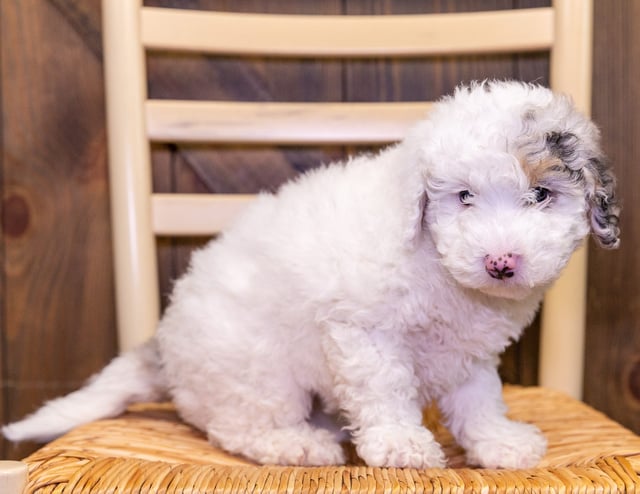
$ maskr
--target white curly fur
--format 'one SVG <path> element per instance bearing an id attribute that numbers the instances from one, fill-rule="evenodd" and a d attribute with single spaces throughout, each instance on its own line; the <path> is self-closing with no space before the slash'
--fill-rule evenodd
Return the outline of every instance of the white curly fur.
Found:
<path id="1" fill-rule="evenodd" d="M 371 466 L 440 467 L 446 463 L 442 450 L 422 423 L 421 408 L 435 399 L 455 439 L 466 449 L 469 461 L 485 467 L 531 467 L 545 454 L 546 440 L 534 426 L 507 420 L 496 368 L 499 355 L 532 319 L 544 293 L 592 227 L 599 241 L 608 248 L 618 245 L 617 208 L 613 194 L 613 179 L 600 153 L 596 126 L 574 109 L 569 99 L 541 87 L 512 82 L 487 82 L 463 87 L 437 104 L 427 119 L 416 126 L 401 143 L 372 156 L 362 156 L 313 171 L 282 187 L 276 195 L 262 195 L 222 237 L 194 254 L 188 272 L 176 283 L 171 302 L 152 342 L 115 360 L 92 382 L 71 396 L 52 401 L 30 417 L 4 428 L 5 435 L 14 440 L 54 437 L 77 423 L 120 412 L 127 403 L 142 399 L 160 399 L 168 392 L 184 420 L 207 432 L 210 442 L 263 463 L 314 465 L 342 463 L 344 456 L 335 434 L 308 421 L 314 397 L 328 413 L 340 412 L 360 456 Z M 516 261 L 508 276 L 491 276 L 486 259 L 511 254 Z"/>

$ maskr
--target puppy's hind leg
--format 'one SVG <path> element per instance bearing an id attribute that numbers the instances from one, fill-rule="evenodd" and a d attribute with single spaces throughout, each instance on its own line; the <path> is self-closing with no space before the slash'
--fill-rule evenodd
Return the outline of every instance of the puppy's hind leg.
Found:
<path id="1" fill-rule="evenodd" d="M 300 401 L 291 396 L 279 398 L 271 396 L 267 398 L 257 397 L 255 402 L 231 403 L 227 402 L 216 410 L 215 416 L 211 420 L 207 427 L 208 440 L 234 454 L 240 454 L 262 464 L 297 465 L 315 466 L 344 464 L 345 458 L 343 450 L 334 434 L 327 430 L 313 426 L 307 421 L 311 405 L 305 403 L 302 407 Z"/>

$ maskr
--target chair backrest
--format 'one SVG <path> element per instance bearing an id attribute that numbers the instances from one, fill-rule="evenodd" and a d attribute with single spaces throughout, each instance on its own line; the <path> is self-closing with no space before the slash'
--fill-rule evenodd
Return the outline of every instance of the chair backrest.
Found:
<path id="1" fill-rule="evenodd" d="M 271 144 L 382 143 L 398 140 L 406 128 L 424 114 L 429 103 L 283 103 L 157 100 L 147 99 L 146 50 L 196 51 L 232 56 L 335 58 L 399 57 L 550 51 L 550 82 L 553 89 L 570 94 L 585 113 L 590 112 L 592 3 L 586 0 L 554 0 L 552 7 L 471 13 L 417 15 L 354 16 L 243 14 L 143 7 L 140 0 L 103 0 L 103 17 L 110 174 L 119 339 L 123 351 L 151 337 L 159 316 L 159 304 L 155 234 L 206 235 L 220 231 L 251 200 L 251 196 L 162 194 L 152 192 L 150 142 L 267 143 Z M 541 330 L 540 383 L 565 391 L 577 397 L 581 395 L 585 319 L 586 253 L 584 248 L 575 255 L 565 273 L 545 298 Z"/>

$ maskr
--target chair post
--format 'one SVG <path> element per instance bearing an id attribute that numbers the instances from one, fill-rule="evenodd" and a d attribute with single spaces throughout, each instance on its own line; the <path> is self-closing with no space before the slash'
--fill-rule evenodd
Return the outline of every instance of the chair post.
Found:
<path id="1" fill-rule="evenodd" d="M 159 313 L 158 277 L 156 265 L 156 248 L 151 219 L 151 170 L 149 145 L 146 136 L 144 105 L 146 98 L 145 53 L 140 41 L 140 16 L 141 0 L 103 0 L 102 5 L 107 114 L 111 209 L 112 220 L 118 332 L 120 350 L 126 350 L 148 339 L 155 330 Z"/>
<path id="2" fill-rule="evenodd" d="M 562 276 L 546 294 L 541 317 L 541 332 L 539 381 L 540 385 L 563 391 L 578 399 L 582 398 L 586 318 L 587 260 L 587 248 L 586 244 L 573 255 Z M 551 54 L 550 82 L 553 90 L 570 95 L 579 109 L 589 116 L 591 107 L 592 62 L 592 0 L 554 0 L 555 22 L 555 39 Z"/>
<path id="3" fill-rule="evenodd" d="M 28 466 L 26 463 L 17 461 L 1 460 L 0 463 L 0 492 L 4 494 L 23 494 L 26 489 L 28 478 Z"/>

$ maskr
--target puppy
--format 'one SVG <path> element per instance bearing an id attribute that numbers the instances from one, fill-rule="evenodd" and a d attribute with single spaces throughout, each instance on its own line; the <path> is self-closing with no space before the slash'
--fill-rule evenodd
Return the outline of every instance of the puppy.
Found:
<path id="1" fill-rule="evenodd" d="M 188 272 L 176 283 L 171 302 L 152 341 L 117 358 L 80 390 L 51 402 L 32 415 L 3 429 L 6 438 L 47 440 L 83 422 L 119 414 L 132 402 L 170 397 L 184 420 L 205 432 L 212 444 L 265 464 L 322 465 L 343 463 L 345 456 L 334 434 L 309 422 L 313 400 L 319 402 L 327 413 L 340 412 L 360 457 L 370 466 L 441 467 L 447 463 L 440 446 L 421 422 L 423 406 L 435 400 L 455 440 L 466 450 L 468 462 L 485 467 L 534 467 L 546 450 L 546 440 L 534 426 L 506 419 L 497 369 L 499 355 L 533 318 L 545 292 L 590 231 L 605 249 L 619 245 L 618 211 L 614 195 L 614 179 L 602 156 L 597 128 L 573 107 L 570 99 L 542 87 L 515 82 L 485 82 L 463 86 L 436 104 L 426 120 L 416 125 L 402 142 L 373 156 L 367 155 L 312 171 L 283 186 L 276 195 L 260 195 L 233 227 L 193 256 Z"/>

